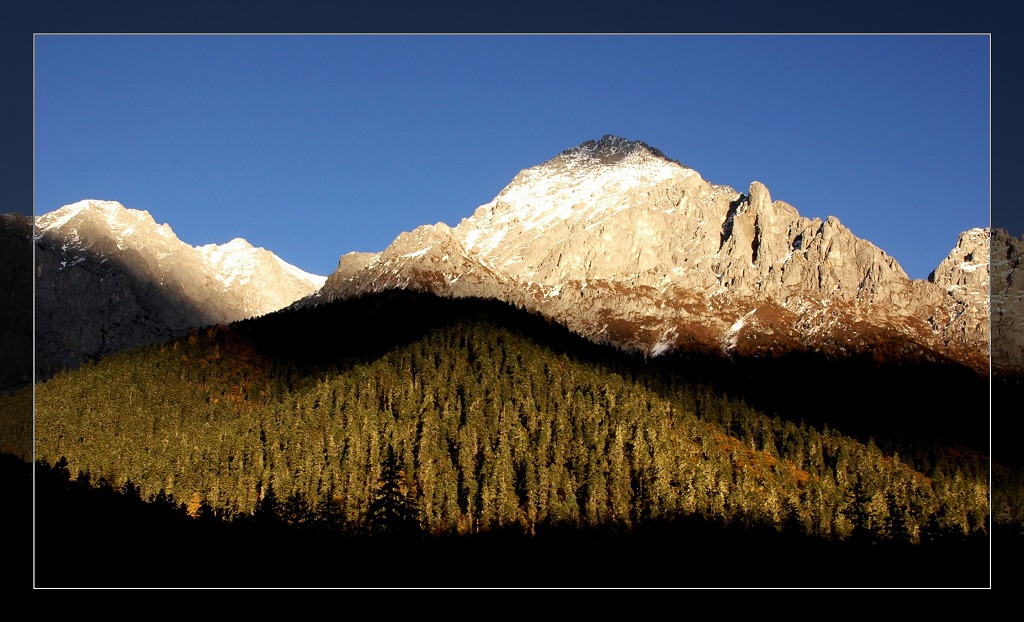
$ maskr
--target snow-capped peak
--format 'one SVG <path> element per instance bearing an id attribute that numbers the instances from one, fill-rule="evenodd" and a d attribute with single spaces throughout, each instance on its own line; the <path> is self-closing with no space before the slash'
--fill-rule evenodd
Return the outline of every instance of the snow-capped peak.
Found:
<path id="1" fill-rule="evenodd" d="M 154 233 L 160 236 L 162 242 L 156 243 L 158 254 L 167 251 L 164 247 L 171 240 L 177 240 L 168 224 L 158 225 L 148 211 L 127 208 L 115 201 L 87 199 L 64 206 L 54 211 L 35 218 L 37 236 L 44 232 L 58 232 L 69 244 L 77 246 L 83 236 L 95 239 L 99 236 L 114 240 L 118 248 L 122 250 L 130 246 L 145 242 L 126 242 L 126 240 L 144 240 Z"/>
<path id="2" fill-rule="evenodd" d="M 39 216 L 36 220 L 37 227 L 42 230 L 54 230 L 62 227 L 81 214 L 95 214 L 98 220 L 111 224 L 117 220 L 119 216 L 128 211 L 122 204 L 112 201 L 86 199 L 64 206 L 52 212 Z"/>
<path id="3" fill-rule="evenodd" d="M 327 277 L 306 273 L 263 248 L 255 247 L 243 238 L 237 237 L 224 244 L 210 244 L 194 247 L 178 239 L 168 224 L 158 225 L 147 211 L 126 208 L 118 202 L 89 199 L 70 204 L 36 218 L 37 237 L 53 236 L 62 252 L 91 252 L 103 258 L 110 253 L 110 241 L 116 245 L 116 253 L 133 250 L 155 261 L 135 268 L 152 272 L 149 277 L 161 284 L 184 273 L 193 272 L 196 283 L 208 282 L 210 278 L 227 292 L 233 289 L 245 302 L 245 309 L 238 311 L 240 317 L 272 311 L 322 287 Z M 228 315 L 222 319 L 236 319 Z"/>
<path id="4" fill-rule="evenodd" d="M 315 290 L 319 290 L 325 284 L 327 277 L 306 272 L 295 266 L 286 262 L 274 254 L 274 258 L 283 270 L 298 280 L 310 284 Z"/>
<path id="5" fill-rule="evenodd" d="M 308 273 L 290 264 L 263 248 L 254 246 L 243 238 L 235 238 L 224 244 L 208 244 L 197 248 L 204 261 L 218 280 L 227 286 L 236 282 L 245 284 L 260 271 L 268 268 L 264 263 L 267 257 L 272 257 L 280 269 L 295 279 L 316 288 L 322 287 L 327 277 Z"/>
<path id="6" fill-rule="evenodd" d="M 235 251 L 246 250 L 254 248 L 248 241 L 242 238 L 237 238 L 237 237 L 220 247 L 222 250 L 234 252 Z"/>
<path id="7" fill-rule="evenodd" d="M 49 372 L 67 364 L 112 353 L 123 348 L 167 339 L 192 327 L 233 322 L 274 312 L 320 290 L 327 278 L 309 274 L 239 237 L 221 245 L 192 246 L 178 239 L 168 224 L 158 225 L 148 212 L 127 208 L 114 201 L 83 200 L 35 218 L 36 277 L 39 288 L 37 322 L 45 334 L 71 334 L 68 341 L 48 339 L 39 353 L 40 369 Z M 76 312 L 68 314 L 68 302 Z"/>
<path id="8" fill-rule="evenodd" d="M 642 186 L 652 186 L 673 178 L 681 180 L 698 174 L 643 143 L 608 135 L 597 141 L 589 141 L 561 153 L 547 162 L 523 171 L 493 200 L 477 209 L 472 218 L 463 221 L 458 227 L 467 250 L 483 255 L 494 250 L 513 229 L 522 232 L 546 228 L 561 221 L 576 221 L 591 220 L 629 207 L 629 203 L 623 200 L 631 191 Z"/>
<path id="9" fill-rule="evenodd" d="M 203 255 L 218 261 L 227 256 L 236 255 L 243 252 L 263 249 L 257 249 L 246 240 L 242 238 L 234 238 L 229 242 L 222 244 L 216 244 L 214 243 L 196 247 Z"/>

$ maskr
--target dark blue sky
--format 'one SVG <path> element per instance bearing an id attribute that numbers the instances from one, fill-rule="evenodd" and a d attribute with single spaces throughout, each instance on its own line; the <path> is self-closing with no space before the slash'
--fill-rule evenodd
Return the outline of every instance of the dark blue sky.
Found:
<path id="1" fill-rule="evenodd" d="M 989 224 L 989 37 L 980 35 L 844 36 L 646 35 L 382 36 L 143 36 L 37 35 L 35 39 L 35 208 L 37 215 L 84 198 L 109 199 L 149 212 L 190 244 L 222 243 L 241 236 L 310 272 L 328 275 L 344 252 L 381 250 L 400 232 L 440 220 L 453 226 L 499 192 L 520 169 L 540 163 L 567 148 L 609 133 L 644 141 L 700 172 L 705 179 L 744 191 L 754 179 L 809 218 L 835 215 L 848 227 L 893 255 L 913 278 L 924 278 L 952 248 L 960 231 Z"/>

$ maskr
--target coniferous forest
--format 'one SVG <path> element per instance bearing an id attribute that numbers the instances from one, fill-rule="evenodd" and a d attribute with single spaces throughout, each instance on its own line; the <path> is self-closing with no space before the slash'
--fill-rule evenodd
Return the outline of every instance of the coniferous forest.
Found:
<path id="1" fill-rule="evenodd" d="M 258 586 L 795 586 L 988 586 L 990 530 L 987 379 L 953 365 L 880 363 L 871 358 L 830 360 L 811 352 L 768 360 L 733 360 L 704 352 L 650 359 L 590 343 L 543 319 L 493 301 L 444 299 L 406 292 L 392 292 L 198 330 L 169 343 L 127 351 L 61 374 L 35 386 L 36 580 L 38 586 Z"/>

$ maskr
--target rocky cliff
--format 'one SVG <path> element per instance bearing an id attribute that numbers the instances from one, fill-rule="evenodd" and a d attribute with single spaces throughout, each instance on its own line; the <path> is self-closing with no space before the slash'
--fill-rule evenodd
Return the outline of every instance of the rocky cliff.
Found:
<path id="1" fill-rule="evenodd" d="M 500 194 L 453 228 L 438 222 L 401 235 L 381 254 L 346 254 L 320 291 L 299 304 L 310 304 L 392 288 L 407 288 L 445 295 L 493 297 L 541 313 L 594 340 L 656 355 L 683 348 L 763 356 L 798 350 L 822 351 L 839 356 L 858 351 L 882 358 L 920 357 L 931 360 L 955 360 L 987 373 L 989 348 L 989 230 L 966 231 L 929 280 L 911 280 L 893 258 L 834 219 L 803 218 L 793 206 L 773 199 L 765 185 L 755 180 L 745 193 L 706 181 L 696 172 L 644 143 L 608 136 L 565 151 L 545 163 L 520 172 Z"/>

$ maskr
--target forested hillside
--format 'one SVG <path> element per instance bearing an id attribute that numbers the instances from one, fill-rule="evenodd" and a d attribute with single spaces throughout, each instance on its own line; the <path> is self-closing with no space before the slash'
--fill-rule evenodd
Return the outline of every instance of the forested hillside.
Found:
<path id="1" fill-rule="evenodd" d="M 165 345 L 124 352 L 36 386 L 36 452 L 39 459 L 66 467 L 69 479 L 132 491 L 137 497 L 184 505 L 189 514 L 241 522 L 272 513 L 282 524 L 328 527 L 331 533 L 359 537 L 396 529 L 435 539 L 517 534 L 531 540 L 553 534 L 637 534 L 668 525 L 701 524 L 827 543 L 922 546 L 941 540 L 987 538 L 989 528 L 989 466 L 970 418 L 983 416 L 984 404 L 967 413 L 972 399 L 984 399 L 985 380 L 936 367 L 937 381 L 957 380 L 957 398 L 915 398 L 926 412 L 905 410 L 916 400 L 889 393 L 890 386 L 920 377 L 921 369 L 881 368 L 869 361 L 837 362 L 830 372 L 814 359 L 741 362 L 706 355 L 648 360 L 587 343 L 554 324 L 497 303 L 392 293 L 204 329 Z"/>

